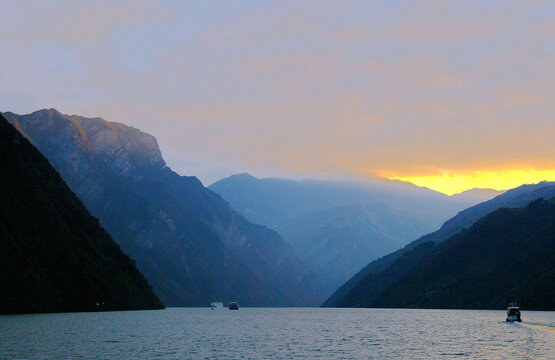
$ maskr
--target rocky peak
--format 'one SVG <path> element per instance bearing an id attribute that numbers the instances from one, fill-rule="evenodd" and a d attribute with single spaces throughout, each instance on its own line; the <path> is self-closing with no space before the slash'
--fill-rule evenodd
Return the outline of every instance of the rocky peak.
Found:
<path id="1" fill-rule="evenodd" d="M 91 119 L 78 116 L 66 116 L 48 109 L 29 115 L 10 114 L 12 121 L 20 123 L 30 138 L 35 139 L 39 149 L 52 163 L 75 193 L 119 243 L 136 261 L 162 297 L 169 305 L 190 306 L 204 305 L 215 298 L 237 298 L 240 294 L 243 305 L 308 305 L 317 303 L 322 295 L 318 281 L 295 256 L 291 247 L 279 234 L 261 226 L 251 224 L 234 211 L 222 198 L 206 188 L 194 177 L 182 177 L 164 164 L 155 138 L 131 127 L 97 118 Z M 36 126 L 25 126 L 32 122 Z"/>
<path id="2" fill-rule="evenodd" d="M 46 147 L 58 152 L 63 147 L 62 152 L 77 159 L 83 156 L 92 156 L 102 161 L 118 174 L 138 178 L 144 170 L 152 167 L 161 168 L 166 166 L 155 138 L 132 127 L 117 123 L 109 122 L 101 118 L 89 118 L 73 115 L 69 116 L 61 113 L 55 109 L 44 109 L 27 115 L 15 116 L 15 114 L 7 113 L 9 120 L 19 129 L 30 137 L 44 139 Z M 68 142 L 69 138 L 74 141 Z"/>

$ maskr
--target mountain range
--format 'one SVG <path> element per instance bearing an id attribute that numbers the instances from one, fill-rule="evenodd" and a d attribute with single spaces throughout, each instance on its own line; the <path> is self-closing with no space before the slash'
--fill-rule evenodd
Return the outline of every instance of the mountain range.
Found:
<path id="1" fill-rule="evenodd" d="M 64 115 L 53 108 L 24 115 L 5 113 L 6 118 L 42 152 L 84 204 L 129 256 L 137 262 L 137 266 L 152 284 L 157 295 L 167 306 L 205 306 L 212 301 L 237 301 L 246 306 L 302 306 L 317 305 L 324 297 L 316 276 L 295 256 L 293 248 L 275 231 L 247 221 L 217 194 L 204 187 L 197 178 L 181 176 L 166 166 L 154 137 L 129 126 L 101 119 Z"/>
<path id="2" fill-rule="evenodd" d="M 438 227 L 446 220 L 460 211 L 477 203 L 474 199 L 468 200 L 466 196 L 449 196 L 427 188 L 419 187 L 407 182 L 377 178 L 366 180 L 341 180 L 307 179 L 296 180 L 277 178 L 257 178 L 247 173 L 229 176 L 212 184 L 208 187 L 219 194 L 250 221 L 273 228 L 278 228 L 293 221 L 300 215 L 315 211 L 341 206 L 346 206 L 359 203 L 382 203 L 394 210 L 413 214 L 416 220 L 433 229 Z M 475 189 L 471 193 L 480 192 Z M 490 198 L 496 196 L 492 193 Z M 486 199 L 490 199 L 482 193 Z"/>
<path id="3" fill-rule="evenodd" d="M 399 283 L 405 283 L 425 266 L 428 272 L 435 271 L 437 276 L 450 271 L 449 267 L 445 265 L 434 268 L 429 265 L 436 256 L 446 256 L 440 253 L 457 242 L 459 251 L 466 254 L 478 251 L 476 246 L 482 246 L 489 249 L 490 263 L 498 263 L 496 256 L 507 255 L 502 243 L 496 240 L 496 236 L 503 237 L 506 229 L 511 228 L 511 222 L 496 222 L 498 217 L 506 217 L 517 221 L 518 217 L 511 218 L 506 211 L 499 211 L 503 208 L 518 208 L 525 207 L 532 201 L 543 198 L 548 199 L 555 197 L 555 183 L 543 182 L 535 185 L 524 185 L 506 192 L 490 200 L 464 210 L 443 224 L 439 230 L 422 237 L 399 250 L 370 263 L 337 290 L 323 305 L 332 307 L 373 306 L 401 306 L 399 302 L 388 302 L 386 295 L 394 291 Z M 509 236 L 511 241 L 533 241 L 532 246 L 517 242 L 518 246 L 512 248 L 514 253 L 505 259 L 507 268 L 512 268 L 509 261 L 518 261 L 522 256 L 532 256 L 525 252 L 532 248 L 536 256 L 542 257 L 541 251 L 551 254 L 554 250 L 553 233 L 549 234 L 548 228 L 537 229 L 541 234 L 536 238 L 520 232 L 517 227 Z M 482 299 L 473 305 L 465 305 L 474 308 L 483 306 L 492 307 L 494 299 Z M 433 306 L 449 307 L 463 306 L 458 302 L 449 303 L 444 300 L 438 302 Z M 431 306 L 431 303 L 413 301 L 402 306 Z M 531 220 L 531 216 L 525 216 L 519 220 L 522 229 L 528 229 L 526 222 Z M 469 262 L 468 266 L 472 268 L 471 260 L 483 258 L 474 253 L 474 256 L 464 258 Z M 486 225 L 490 222 L 495 223 L 497 227 Z M 478 221 L 483 227 L 476 228 Z M 544 301 L 537 307 L 546 306 Z M 487 216 L 488 221 L 479 220 Z M 476 245 L 475 241 L 482 241 L 480 245 Z M 448 261 L 459 261 L 454 258 Z M 527 272 L 528 267 L 521 270 Z M 497 249 L 498 255 L 492 250 Z M 545 267 L 549 269 L 549 262 Z M 539 248 L 536 244 L 542 244 Z M 484 229 L 488 229 L 487 234 Z"/>
<path id="4" fill-rule="evenodd" d="M 158 308 L 163 307 L 141 273 L 151 282 L 157 295 L 168 306 L 205 306 L 212 301 L 238 301 L 245 306 L 315 306 L 329 296 L 322 306 L 438 307 L 496 308 L 503 302 L 501 290 L 512 285 L 505 280 L 513 273 L 519 282 L 505 293 L 526 300 L 528 308 L 550 309 L 553 279 L 553 209 L 555 198 L 555 182 L 526 185 L 504 192 L 488 189 L 474 189 L 450 196 L 404 182 L 375 179 L 369 181 L 258 179 L 248 174 L 233 175 L 206 187 L 195 177 L 180 176 L 166 165 L 155 138 L 135 128 L 97 118 L 65 115 L 52 108 L 26 115 L 4 114 L 9 123 L 2 126 L 6 159 L 3 170 L 3 218 L 0 227 L 6 235 L 1 260 L 9 270 L 0 279 L 1 289 L 8 289 L 2 305 L 5 312 L 65 311 Z M 71 297 L 55 286 L 68 284 L 67 275 L 74 273 L 88 289 L 75 288 Z M 474 287 L 468 282 L 480 278 L 480 283 Z M 37 299 L 45 297 L 44 305 L 37 305 Z M 516 257 L 510 249 L 520 249 Z M 469 295 L 464 300 L 458 292 Z M 516 259 L 518 267 L 508 261 Z"/>
<path id="5" fill-rule="evenodd" d="M 415 186 L 405 182 L 376 179 L 365 181 L 341 180 L 294 180 L 274 178 L 259 179 L 249 174 L 244 173 L 231 176 L 213 184 L 208 187 L 219 194 L 250 221 L 273 228 L 292 244 L 298 257 L 325 281 L 325 290 L 329 295 L 369 262 L 398 249 L 410 241 L 438 228 L 441 223 L 461 210 L 475 204 L 480 197 L 487 198 L 495 196 L 496 192 L 475 190 L 469 191 L 473 196 L 450 197 L 432 190 Z"/>
<path id="6" fill-rule="evenodd" d="M 147 309 L 159 309 L 164 307 L 133 262 L 90 214 L 43 155 L 0 115 L 0 313 L 21 313 Z"/>

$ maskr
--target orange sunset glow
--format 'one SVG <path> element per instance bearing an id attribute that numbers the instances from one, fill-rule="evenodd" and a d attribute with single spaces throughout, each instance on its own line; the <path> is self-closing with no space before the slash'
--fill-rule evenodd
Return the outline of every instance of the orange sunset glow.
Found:
<path id="1" fill-rule="evenodd" d="M 407 181 L 450 194 L 478 187 L 505 189 L 527 183 L 553 179 L 555 152 L 555 95 L 552 48 L 554 29 L 547 2 L 505 1 L 501 5 L 485 2 L 467 3 L 427 1 L 408 3 L 350 1 L 343 3 L 312 1 L 288 3 L 268 2 L 254 6 L 249 2 L 219 4 L 216 11 L 207 3 L 151 2 L 139 1 L 110 4 L 110 11 L 97 2 L 76 8 L 70 0 L 33 6 L 0 5 L 6 37 L 0 38 L 5 54 L 0 73 L 7 86 L 0 89 L 4 109 L 27 114 L 37 109 L 54 107 L 67 113 L 95 117 L 125 123 L 155 135 L 168 165 L 181 174 L 197 176 L 206 185 L 237 172 L 248 172 L 259 177 L 277 176 L 341 178 L 366 178 L 375 176 Z M 59 14 L 67 14 L 63 21 L 58 21 Z"/>
<path id="2" fill-rule="evenodd" d="M 450 195 L 458 193 L 474 188 L 489 188 L 499 190 L 505 190 L 517 187 L 523 184 L 532 184 L 544 181 L 555 181 L 555 170 L 547 169 L 531 169 L 485 170 L 478 170 L 466 172 L 454 171 L 445 171 L 441 173 L 406 175 L 397 175 L 391 174 L 383 176 L 389 179 L 407 181 L 419 186 L 425 187 Z"/>

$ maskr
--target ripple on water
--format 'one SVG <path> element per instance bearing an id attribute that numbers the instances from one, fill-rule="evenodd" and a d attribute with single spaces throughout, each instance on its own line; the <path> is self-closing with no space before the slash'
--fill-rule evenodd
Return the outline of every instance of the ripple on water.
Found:
<path id="1" fill-rule="evenodd" d="M 213 311 L 201 308 L 171 308 L 163 311 L 21 315 L 17 316 L 0 316 L 0 359 L 50 359 L 54 358 L 97 359 L 121 358 L 164 359 L 200 358 L 251 359 L 301 358 L 343 359 L 356 358 L 396 359 L 401 358 L 426 358 L 555 359 L 555 312 L 525 312 L 526 322 L 519 324 L 504 323 L 504 311 L 413 310 L 397 309 L 323 309 L 243 308 L 237 312 L 223 310 Z"/>

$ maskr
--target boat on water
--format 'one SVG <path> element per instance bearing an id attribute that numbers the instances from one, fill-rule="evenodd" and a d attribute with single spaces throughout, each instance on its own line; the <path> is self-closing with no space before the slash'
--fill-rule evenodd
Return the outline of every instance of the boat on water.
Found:
<path id="1" fill-rule="evenodd" d="M 239 310 L 239 307 L 237 302 L 230 302 L 229 305 L 229 310 Z"/>
<path id="2" fill-rule="evenodd" d="M 221 302 L 212 302 L 210 305 L 211 309 L 213 310 L 222 308 L 223 310 L 223 303 Z"/>
<path id="3" fill-rule="evenodd" d="M 513 322 L 518 321 L 516 322 L 521 322 L 521 317 L 520 308 L 517 302 L 515 301 L 514 301 L 510 303 L 507 309 L 507 317 L 506 322 Z"/>

